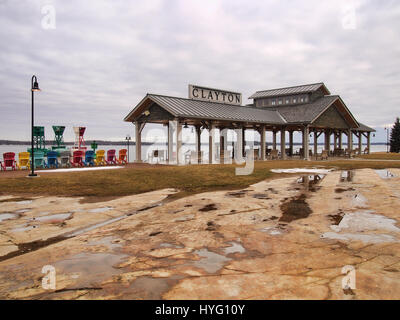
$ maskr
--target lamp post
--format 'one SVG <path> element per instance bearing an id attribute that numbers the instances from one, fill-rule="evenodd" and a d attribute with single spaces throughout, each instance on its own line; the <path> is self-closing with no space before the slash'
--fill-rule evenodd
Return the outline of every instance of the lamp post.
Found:
<path id="1" fill-rule="evenodd" d="M 36 91 L 40 91 L 36 76 L 34 75 L 33 74 L 31 81 L 31 131 L 31 172 L 28 176 L 33 177 L 37 176 L 38 175 L 34 173 L 34 92 Z"/>
<path id="2" fill-rule="evenodd" d="M 131 137 L 128 133 L 125 139 L 127 142 L 128 156 L 128 164 L 129 162 L 129 142 L 131 139 Z"/>

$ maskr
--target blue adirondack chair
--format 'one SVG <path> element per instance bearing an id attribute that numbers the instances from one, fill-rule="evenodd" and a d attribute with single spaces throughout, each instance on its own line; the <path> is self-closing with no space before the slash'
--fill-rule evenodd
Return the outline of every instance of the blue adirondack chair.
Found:
<path id="1" fill-rule="evenodd" d="M 46 167 L 49 168 L 53 167 L 58 168 L 59 165 L 58 160 L 58 152 L 54 151 L 49 151 L 47 154 L 47 163 Z"/>
<path id="2" fill-rule="evenodd" d="M 94 160 L 95 158 L 95 154 L 93 150 L 88 150 L 87 152 L 86 150 L 85 156 L 85 160 L 84 162 L 85 166 L 94 166 L 95 164 Z"/>
<path id="3" fill-rule="evenodd" d="M 44 153 L 43 151 L 35 151 L 34 154 L 34 164 L 35 168 L 45 168 L 46 166 L 45 158 Z"/>

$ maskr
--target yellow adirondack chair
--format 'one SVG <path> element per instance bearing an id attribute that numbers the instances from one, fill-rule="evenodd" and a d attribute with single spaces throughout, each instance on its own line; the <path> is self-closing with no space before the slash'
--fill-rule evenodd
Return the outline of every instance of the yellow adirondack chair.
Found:
<path id="1" fill-rule="evenodd" d="M 30 168 L 30 153 L 28 152 L 20 152 L 18 156 L 18 160 L 17 167 L 19 169 L 25 168 L 29 170 Z"/>
<path id="2" fill-rule="evenodd" d="M 94 160 L 96 165 L 106 165 L 107 163 L 106 164 L 105 154 L 105 150 L 97 150 L 96 153 L 96 159 Z"/>

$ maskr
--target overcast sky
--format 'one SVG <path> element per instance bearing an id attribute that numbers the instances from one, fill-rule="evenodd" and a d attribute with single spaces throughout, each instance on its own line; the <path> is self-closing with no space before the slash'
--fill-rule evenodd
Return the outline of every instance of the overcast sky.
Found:
<path id="1" fill-rule="evenodd" d="M 51 125 L 67 125 L 65 137 L 67 141 L 73 138 L 72 125 L 87 126 L 86 139 L 122 140 L 129 133 L 133 136 L 133 125 L 122 120 L 147 92 L 187 97 L 189 83 L 243 92 L 244 104 L 254 91 L 323 81 L 334 95 L 339 93 L 358 121 L 379 129 L 375 141 L 385 141 L 383 127 L 394 122 L 396 116 L 400 116 L 400 1 L 235 1 L 147 0 L 143 1 L 111 0 L 59 1 L 0 0 L 0 139 L 30 140 L 30 79 L 33 74 L 37 75 L 42 92 L 35 94 L 36 124 L 46 126 L 46 138 L 53 139 Z"/>

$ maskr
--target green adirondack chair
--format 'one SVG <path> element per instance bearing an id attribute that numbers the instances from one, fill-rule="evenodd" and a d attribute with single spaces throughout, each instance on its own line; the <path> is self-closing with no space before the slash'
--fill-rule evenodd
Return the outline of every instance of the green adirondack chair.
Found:
<path id="1" fill-rule="evenodd" d="M 44 152 L 42 151 L 35 151 L 34 154 L 34 162 L 35 168 L 44 168 L 46 167 L 45 156 Z"/>

